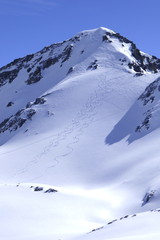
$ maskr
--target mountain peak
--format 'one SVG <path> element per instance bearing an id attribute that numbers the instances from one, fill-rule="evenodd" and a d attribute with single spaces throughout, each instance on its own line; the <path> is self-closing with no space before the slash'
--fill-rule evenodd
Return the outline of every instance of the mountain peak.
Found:
<path id="1" fill-rule="evenodd" d="M 105 27 L 101 27 L 97 28 L 88 30 L 86 30 L 79 32 L 79 34 L 84 33 L 99 33 L 100 34 L 101 33 L 102 34 L 106 32 L 115 33 L 114 31 Z"/>
<path id="2" fill-rule="evenodd" d="M 34 239 L 60 239 L 73 239 L 74 234 L 78 236 L 93 229 L 92 233 L 85 235 L 87 239 L 109 239 L 109 235 L 101 235 L 101 231 L 105 230 L 110 232 L 110 225 L 113 225 L 113 234 L 117 233 L 122 224 L 126 233 L 126 222 L 137 221 L 136 213 L 159 207 L 160 189 L 159 165 L 160 105 L 160 59 L 141 52 L 132 41 L 106 28 L 100 28 L 82 32 L 67 40 L 49 46 L 36 53 L 17 59 L 0 69 L 0 142 L 1 150 L 0 157 L 1 204 L 3 212 L 0 216 L 0 222 L 6 224 L 1 226 L 0 233 L 4 240 L 13 239 Z M 137 229 L 145 221 L 146 215 L 137 225 Z M 148 225 L 154 227 L 155 223 L 152 218 Z M 103 228 L 100 227 L 108 222 L 107 226 Z M 98 231 L 100 235 L 93 237 Z M 149 220 L 152 212 L 147 215 Z M 159 209 L 155 214 L 158 216 Z M 158 224 L 160 216 L 157 220 Z"/>
<path id="3" fill-rule="evenodd" d="M 83 74 L 87 74 L 91 71 L 106 71 L 106 69 L 116 71 L 127 72 L 136 76 L 141 76 L 145 74 L 156 73 L 160 71 L 160 60 L 155 57 L 149 55 L 141 52 L 132 41 L 109 29 L 102 27 L 99 28 L 83 31 L 71 38 L 62 42 L 54 44 L 44 48 L 38 52 L 19 59 L 17 59 L 0 69 L 0 88 L 3 88 L 7 95 L 8 87 L 10 90 L 10 99 L 2 97 L 1 101 L 3 102 L 2 113 L 0 117 L 0 132 L 2 136 L 6 131 L 13 132 L 21 127 L 27 121 L 31 119 L 36 113 L 34 108 L 37 103 L 37 99 L 45 96 L 46 92 L 50 91 L 49 89 L 56 87 L 59 83 L 65 79 Z M 23 102 L 19 104 L 19 97 L 21 97 L 21 91 L 25 93 Z M 29 95 L 31 90 L 34 94 Z M 36 91 L 32 90 L 36 88 Z M 2 142 L 4 142 L 4 136 Z"/>

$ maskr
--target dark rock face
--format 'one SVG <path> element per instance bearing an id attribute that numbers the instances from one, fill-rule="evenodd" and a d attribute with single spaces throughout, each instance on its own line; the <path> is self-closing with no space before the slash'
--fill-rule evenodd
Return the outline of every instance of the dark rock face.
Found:
<path id="1" fill-rule="evenodd" d="M 74 44 L 81 40 L 81 38 L 88 35 L 84 33 L 80 33 L 80 34 L 66 41 L 60 42 L 62 43 L 53 44 L 49 46 L 44 48 L 40 51 L 35 54 L 28 55 L 25 57 L 17 59 L 5 66 L 0 69 L 0 87 L 8 83 L 12 83 L 17 77 L 21 69 L 24 68 L 29 74 L 28 78 L 26 81 L 27 85 L 38 83 L 43 77 L 43 71 L 56 64 L 59 63 L 61 68 L 66 61 L 68 61 L 72 54 L 74 46 Z M 116 37 L 123 46 L 126 44 L 130 44 L 130 50 L 132 55 L 135 60 L 131 61 L 127 63 L 129 68 L 134 70 L 135 76 L 139 76 L 143 75 L 145 71 L 149 71 L 153 73 L 157 73 L 160 69 L 160 60 L 154 56 L 149 57 L 141 52 L 136 46 L 133 42 L 122 36 L 118 33 L 110 32 L 106 32 L 102 37 L 102 41 L 107 43 L 111 43 Z M 87 68 L 94 70 L 99 66 L 95 63 L 93 63 Z M 48 54 L 48 59 L 43 59 L 44 54 Z M 85 51 L 82 49 L 81 54 Z M 70 73 L 70 70 L 67 72 Z"/>
<path id="2" fill-rule="evenodd" d="M 4 121 L 0 123 L 0 133 L 4 133 L 6 131 L 12 132 L 17 130 L 18 128 L 22 127 L 22 126 L 27 120 L 31 120 L 33 115 L 37 112 L 33 109 L 31 109 L 25 110 L 27 109 L 23 109 L 19 111 L 14 115 L 9 118 L 5 119 Z"/>
<path id="3" fill-rule="evenodd" d="M 41 72 L 41 68 L 38 66 L 35 71 L 29 74 L 29 77 L 27 81 L 26 82 L 28 85 L 39 82 L 41 80 L 42 76 Z"/>
<path id="4" fill-rule="evenodd" d="M 47 101 L 42 97 L 44 96 L 37 98 L 36 99 L 33 104 L 34 105 L 43 104 Z"/>
<path id="5" fill-rule="evenodd" d="M 33 84 L 39 82 L 43 77 L 43 70 L 44 70 L 54 65 L 60 61 L 61 59 L 61 65 L 60 65 L 62 68 L 62 64 L 67 61 L 70 57 L 72 52 L 73 46 L 73 44 L 69 44 L 71 45 L 67 45 L 62 52 L 56 55 L 53 56 L 55 57 L 50 57 L 47 59 L 43 61 L 40 60 L 42 60 L 42 56 L 35 60 L 34 64 L 31 66 L 27 66 L 27 71 L 29 74 L 29 76 L 27 80 L 26 81 L 27 85 Z M 48 51 L 52 52 L 52 51 L 60 45 L 61 47 L 62 43 L 60 44 L 55 44 L 45 48 L 41 51 L 38 53 L 42 54 Z M 35 68 L 36 64 L 38 65 L 34 71 L 31 70 L 34 68 Z"/>
<path id="6" fill-rule="evenodd" d="M 38 187 L 38 186 L 34 188 L 34 191 L 42 191 L 43 189 L 43 187 Z"/>
<path id="7" fill-rule="evenodd" d="M 0 73 L 0 86 L 2 86 L 6 84 L 7 82 L 11 83 L 18 75 L 19 71 L 19 69 L 13 69 L 15 70 L 8 71 L 4 71 Z"/>
<path id="8" fill-rule="evenodd" d="M 1 68 L 0 67 L 0 72 L 12 67 L 17 66 L 19 68 L 21 68 L 24 63 L 29 63 L 27 62 L 31 61 L 34 56 L 34 54 L 30 54 L 32 55 L 28 55 L 22 58 L 15 59 L 14 61 Z"/>
<path id="9" fill-rule="evenodd" d="M 72 43 L 71 45 L 68 46 L 63 50 L 61 58 L 62 58 L 62 62 L 60 63 L 63 63 L 69 59 L 71 55 L 73 47 Z"/>
<path id="10" fill-rule="evenodd" d="M 27 56 L 22 58 L 16 59 L 12 62 L 1 68 L 0 69 L 0 86 L 2 86 L 6 84 L 7 83 L 11 83 L 18 75 L 18 74 L 23 67 L 26 68 L 27 63 L 32 60 L 32 59 L 34 56 L 34 54 L 30 54 L 32 55 L 27 55 Z M 10 68 L 11 68 L 14 67 L 14 69 L 10 70 Z"/>
<path id="11" fill-rule="evenodd" d="M 142 123 L 138 126 L 137 127 L 135 130 L 135 132 L 141 132 L 141 129 L 144 128 L 147 130 L 150 128 L 150 119 L 152 118 L 152 114 L 151 111 L 147 111 L 146 116 Z"/>
<path id="12" fill-rule="evenodd" d="M 118 38 L 121 43 L 133 43 L 131 41 L 126 38 L 122 36 L 118 33 L 116 33 L 106 32 L 104 36 L 102 38 L 103 41 L 109 41 L 111 37 L 112 38 Z"/>
<path id="13" fill-rule="evenodd" d="M 47 68 L 48 68 L 53 65 L 59 61 L 59 57 L 55 57 L 53 58 L 49 58 L 46 60 L 40 63 L 42 63 L 42 68 L 43 70 Z"/>
<path id="14" fill-rule="evenodd" d="M 147 192 L 144 197 L 142 201 L 142 206 L 143 206 L 149 202 L 151 202 L 149 201 L 153 198 L 156 191 L 154 190 L 150 190 L 152 191 Z"/>
<path id="15" fill-rule="evenodd" d="M 59 43 L 57 44 L 53 44 L 48 47 L 46 47 L 37 53 L 40 57 L 36 57 L 36 54 L 27 55 L 27 56 L 22 58 L 16 59 L 12 62 L 1 68 L 0 69 L 0 87 L 6 84 L 6 83 L 10 83 L 17 77 L 19 73 L 22 68 L 26 69 L 29 74 L 28 80 L 25 81 L 28 85 L 39 82 L 43 77 L 42 75 L 42 71 L 47 68 L 48 68 L 56 63 L 61 59 L 62 59 L 62 63 L 68 60 L 71 54 L 72 49 L 72 45 L 67 46 L 64 50 L 63 52 L 58 55 L 53 57 L 49 57 L 49 58 L 43 61 L 42 60 L 42 55 L 47 52 L 49 53 L 53 52 L 56 48 L 60 47 L 63 43 Z M 32 60 L 33 60 L 32 63 L 28 63 Z M 10 68 L 14 68 L 15 69 L 10 69 Z M 33 71 L 31 70 L 36 69 Z M 76 41 L 75 38 L 74 41 Z"/>
<path id="16" fill-rule="evenodd" d="M 105 227 L 98 227 L 100 228 L 93 229 L 90 233 L 103 229 Z"/>
<path id="17" fill-rule="evenodd" d="M 48 96 L 46 95 L 41 97 L 35 99 L 35 100 L 36 101 L 27 103 L 26 107 L 23 109 L 19 110 L 16 114 L 11 116 L 0 123 L 0 133 L 3 133 L 7 131 L 12 132 L 17 130 L 17 129 L 22 127 L 26 121 L 31 120 L 32 120 L 33 115 L 37 114 L 36 113 L 36 111 L 33 107 L 40 104 L 44 104 L 46 101 L 47 100 L 43 97 Z M 13 102 L 9 102 L 7 105 L 8 108 L 14 104 Z"/>
<path id="18" fill-rule="evenodd" d="M 92 63 L 88 66 L 87 70 L 94 70 L 98 68 L 97 60 L 93 61 L 95 62 L 90 62 Z"/>
<path id="19" fill-rule="evenodd" d="M 41 56 L 37 58 L 32 62 L 34 63 L 25 65 L 25 68 L 27 68 L 27 71 L 28 73 L 31 72 L 32 69 L 42 60 L 42 56 Z"/>
<path id="20" fill-rule="evenodd" d="M 136 45 L 133 43 L 131 43 L 131 49 L 132 55 L 138 62 L 137 66 L 136 68 L 135 63 L 131 62 L 129 67 L 132 67 L 133 68 L 135 72 L 142 72 L 143 70 L 146 71 L 150 71 L 154 73 L 157 73 L 160 68 L 160 59 L 157 58 L 153 56 L 149 57 L 144 55 L 143 56 L 139 49 L 137 49 Z"/>
<path id="21" fill-rule="evenodd" d="M 138 99 L 139 101 L 140 99 L 143 103 L 143 105 L 145 105 L 149 102 L 153 103 L 152 102 L 154 101 L 155 97 L 155 92 L 157 89 L 160 93 L 160 77 L 158 78 L 148 86 Z"/>
<path id="22" fill-rule="evenodd" d="M 37 99 L 33 102 L 31 102 L 27 103 L 26 108 L 31 108 L 33 106 L 41 104 L 43 104 L 47 101 L 43 98 L 46 96 L 41 96 L 43 97 L 35 98 Z"/>
<path id="23" fill-rule="evenodd" d="M 81 37 L 82 36 L 78 35 L 74 37 L 69 39 L 70 42 L 77 43 L 75 42 L 80 41 Z M 83 33 L 80 34 L 83 35 Z"/>
<path id="24" fill-rule="evenodd" d="M 67 75 L 73 72 L 74 68 L 72 66 L 68 71 Z"/>
<path id="25" fill-rule="evenodd" d="M 139 100 L 142 102 L 143 106 L 145 106 L 149 105 L 149 109 L 143 114 L 145 117 L 141 124 L 137 126 L 138 127 L 134 130 L 137 132 L 141 132 L 142 128 L 146 128 L 144 129 L 149 130 L 150 126 L 150 122 L 154 113 L 154 105 L 151 104 L 154 103 L 156 97 L 156 93 L 157 91 L 160 92 L 160 77 L 155 80 L 155 81 L 150 84 L 149 85 L 145 90 L 140 96 L 138 99 Z"/>
<path id="26" fill-rule="evenodd" d="M 102 39 L 104 41 L 109 43 L 113 42 L 108 38 L 107 34 L 103 36 Z"/>
<path id="27" fill-rule="evenodd" d="M 143 73 L 143 72 L 140 66 L 133 62 L 132 63 L 128 63 L 129 68 L 134 70 L 135 72 L 139 73 Z"/>
<path id="28" fill-rule="evenodd" d="M 124 43 L 129 44 L 131 45 L 130 50 L 132 54 L 133 57 L 135 58 L 136 62 L 132 62 L 128 63 L 129 68 L 134 70 L 137 73 L 136 76 L 140 76 L 142 75 L 144 71 L 149 71 L 153 73 L 157 73 L 160 69 L 160 59 L 159 59 L 154 56 L 152 56 L 150 57 L 143 54 L 141 52 L 136 46 L 133 42 L 122 36 L 118 33 L 114 33 L 106 32 L 104 36 L 102 37 L 102 41 L 109 43 L 113 42 L 112 41 L 112 38 L 115 38 L 119 40 L 122 44 L 123 47 L 124 45 Z"/>
<path id="29" fill-rule="evenodd" d="M 52 193 L 59 192 L 57 190 L 50 188 L 48 189 L 43 193 Z"/>
<path id="30" fill-rule="evenodd" d="M 43 191 L 45 193 L 54 193 L 58 192 L 58 191 L 52 188 L 50 188 L 46 190 L 43 189 L 45 188 L 38 186 L 36 186 L 35 188 L 34 186 L 34 191 L 38 192 L 39 191 Z M 33 186 L 31 186 L 32 187 L 33 189 Z"/>
<path id="31" fill-rule="evenodd" d="M 11 101 L 7 104 L 7 107 L 11 107 L 14 103 Z"/>

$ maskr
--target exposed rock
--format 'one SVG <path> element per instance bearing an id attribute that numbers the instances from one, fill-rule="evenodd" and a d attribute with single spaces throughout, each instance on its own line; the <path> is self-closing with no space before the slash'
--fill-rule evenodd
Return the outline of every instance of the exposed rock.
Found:
<path id="1" fill-rule="evenodd" d="M 75 36 L 75 37 L 69 39 L 69 41 L 74 42 L 72 43 L 77 43 L 75 42 L 80 41 L 81 38 L 80 35 L 79 36 Z"/>
<path id="2" fill-rule="evenodd" d="M 141 124 L 136 127 L 135 132 L 141 132 L 142 128 L 143 129 L 149 130 L 150 128 L 150 124 L 151 120 L 158 109 L 157 108 L 157 104 L 153 102 L 155 102 L 157 101 L 156 96 L 158 96 L 160 89 L 160 77 L 155 80 L 155 81 L 150 84 L 149 85 L 145 90 L 140 96 L 138 99 L 138 100 L 142 102 L 143 106 L 147 106 L 147 110 L 145 111 L 143 115 L 145 116 L 144 119 Z M 156 112 L 155 110 L 156 108 Z"/>
<path id="3" fill-rule="evenodd" d="M 11 107 L 14 103 L 11 101 L 7 104 L 7 107 Z"/>
<path id="4" fill-rule="evenodd" d="M 26 108 L 29 108 L 35 105 L 43 104 L 47 101 L 44 99 L 44 96 L 37 98 L 36 99 L 34 102 L 31 102 L 27 103 Z"/>
<path id="5" fill-rule="evenodd" d="M 71 45 L 67 46 L 66 47 L 63 51 L 62 54 L 62 63 L 63 63 L 69 59 L 70 58 L 73 47 L 72 43 Z"/>
<path id="6" fill-rule="evenodd" d="M 49 46 L 45 47 L 40 51 L 37 53 L 43 54 L 47 52 L 52 51 L 61 46 L 62 44 L 63 46 L 63 42 L 59 42 L 61 43 L 56 43 L 52 44 Z"/>
<path id="7" fill-rule="evenodd" d="M 4 71 L 0 73 L 0 86 L 2 86 L 8 82 L 10 83 L 18 76 L 19 70 L 20 69 L 13 69 L 15 70 L 8 71 Z"/>
<path id="8" fill-rule="evenodd" d="M 141 73 L 142 75 L 143 71 L 140 66 L 141 65 L 139 65 L 134 62 L 130 63 L 128 63 L 129 68 L 134 70 L 135 72 L 140 73 Z"/>
<path id="9" fill-rule="evenodd" d="M 98 68 L 97 60 L 93 61 L 95 62 L 90 62 L 92 63 L 88 66 L 87 70 L 94 70 Z"/>
<path id="10" fill-rule="evenodd" d="M 41 67 L 38 66 L 35 71 L 29 74 L 29 77 L 27 81 L 26 79 L 26 82 L 28 85 L 39 82 L 42 78 Z"/>
<path id="11" fill-rule="evenodd" d="M 107 35 L 104 35 L 102 38 L 103 41 L 110 43 L 112 42 L 108 37 Z"/>
<path id="12" fill-rule="evenodd" d="M 141 95 L 138 99 L 139 101 L 140 99 L 143 103 L 143 105 L 145 105 L 149 102 L 153 102 L 155 97 L 154 94 L 157 88 L 159 92 L 160 90 L 160 77 L 158 78 L 153 82 L 150 84 L 149 85 Z"/>
<path id="13" fill-rule="evenodd" d="M 21 109 L 23 110 L 19 110 L 16 114 L 11 116 L 11 117 L 6 119 L 2 122 L 0 124 L 0 133 L 3 133 L 8 130 L 10 132 L 15 131 L 19 128 L 23 126 L 22 125 L 28 120 L 31 120 L 33 115 L 37 112 L 33 109 L 27 109 L 29 110 Z"/>
<path id="14" fill-rule="evenodd" d="M 105 227 L 98 227 L 100 228 L 93 229 L 91 232 L 97 231 L 103 229 Z"/>
<path id="15" fill-rule="evenodd" d="M 26 63 L 30 61 L 34 56 L 34 54 L 30 54 L 32 55 L 28 55 L 22 58 L 15 59 L 15 60 L 8 64 L 0 68 L 0 72 L 12 67 L 12 66 L 16 66 L 20 69 L 21 69 L 23 64 L 26 62 Z"/>
<path id="16" fill-rule="evenodd" d="M 116 33 L 106 32 L 102 39 L 104 41 L 108 40 L 107 41 L 110 39 L 107 37 L 115 38 L 119 39 L 120 42 L 125 43 L 133 43 L 131 41 L 126 38 L 122 36 L 118 33 Z"/>
<path id="17" fill-rule="evenodd" d="M 42 97 L 39 97 L 38 99 L 37 97 L 33 104 L 34 105 L 43 104 L 47 101 Z"/>
<path id="18" fill-rule="evenodd" d="M 24 67 L 28 69 L 27 70 L 28 73 L 31 72 L 31 71 L 36 65 L 38 63 L 42 60 L 42 56 L 40 56 L 40 57 L 35 59 L 32 64 L 27 65 Z"/>
<path id="19" fill-rule="evenodd" d="M 71 68 L 69 69 L 67 75 L 73 72 L 74 68 L 73 67 L 69 67 Z"/>
<path id="20" fill-rule="evenodd" d="M 34 191 L 42 191 L 43 189 L 43 187 L 38 187 L 38 186 L 34 188 Z"/>
<path id="21" fill-rule="evenodd" d="M 135 132 L 141 132 L 142 128 L 146 128 L 144 129 L 148 130 L 150 126 L 150 120 L 152 116 L 151 112 L 149 110 L 146 114 L 146 116 L 142 123 L 138 126 L 137 127 L 135 130 Z"/>
<path id="22" fill-rule="evenodd" d="M 147 192 L 144 197 L 142 201 L 142 206 L 143 206 L 148 203 L 151 199 L 151 197 L 152 199 L 155 193 L 155 190 L 150 190 L 152 191 Z"/>
<path id="23" fill-rule="evenodd" d="M 118 33 L 116 33 L 106 32 L 104 36 L 103 34 L 102 41 L 108 42 L 112 42 L 112 38 L 115 38 L 119 40 L 123 45 L 124 47 L 124 43 L 126 44 L 130 44 L 130 50 L 133 57 L 134 57 L 136 61 L 133 61 L 128 64 L 129 68 L 133 69 L 136 73 L 140 73 L 141 75 L 138 76 L 141 76 L 143 72 L 144 71 L 150 71 L 154 73 L 157 73 L 160 69 L 160 59 L 159 59 L 154 56 L 149 57 L 142 53 L 133 42 L 122 36 Z"/>
<path id="24" fill-rule="evenodd" d="M 43 193 L 52 193 L 59 192 L 57 190 L 50 188 L 48 189 Z"/>
<path id="25" fill-rule="evenodd" d="M 42 68 L 44 69 L 48 68 L 53 65 L 59 61 L 60 57 L 58 56 L 59 57 L 49 58 L 46 60 L 40 63 L 42 63 Z"/>
<path id="26" fill-rule="evenodd" d="M 26 63 L 28 63 L 34 56 L 34 54 L 30 54 L 32 55 L 28 55 L 25 57 L 16 59 L 12 62 L 1 68 L 0 69 L 0 86 L 2 86 L 6 84 L 7 83 L 11 83 L 18 75 L 18 74 L 23 67 L 26 68 Z M 15 67 L 15 69 L 11 70 L 10 69 L 11 67 Z"/>

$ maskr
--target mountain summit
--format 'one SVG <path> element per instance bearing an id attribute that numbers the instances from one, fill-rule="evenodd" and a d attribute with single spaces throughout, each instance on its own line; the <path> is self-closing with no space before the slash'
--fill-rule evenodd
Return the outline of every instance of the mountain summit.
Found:
<path id="1" fill-rule="evenodd" d="M 128 236 L 124 230 L 125 226 L 138 236 L 144 237 L 144 231 L 137 233 L 137 225 L 144 223 L 151 225 L 151 232 L 159 234 L 158 225 L 154 226 L 146 219 L 159 219 L 158 210 L 153 211 L 151 216 L 150 210 L 159 208 L 160 189 L 159 184 L 159 148 L 160 76 L 160 59 L 140 51 L 133 42 L 109 29 L 101 27 L 101 28 L 81 32 L 68 40 L 48 46 L 36 53 L 17 59 L 0 69 L 0 102 L 1 106 L 0 123 L 0 142 L 1 148 L 0 169 L 1 191 L 3 197 L 0 202 L 4 209 L 1 220 L 2 225 L 0 233 L 4 240 L 12 239 L 13 235 L 16 240 L 44 240 L 77 237 L 81 234 L 94 230 L 89 235 L 81 236 L 82 239 L 89 238 L 109 239 Z"/>
<path id="2" fill-rule="evenodd" d="M 49 46 L 34 54 L 29 55 L 23 58 L 17 59 L 0 69 L 0 85 L 3 90 L 4 94 L 1 94 L 1 103 L 0 131 L 2 138 L 1 143 L 2 143 L 12 136 L 15 131 L 24 125 L 27 120 L 31 120 L 36 113 L 34 106 L 45 102 L 43 94 L 45 95 L 47 91 L 56 86 L 61 82 L 66 80 L 71 77 L 88 73 L 93 70 L 101 71 L 105 69 L 114 69 L 123 72 L 127 72 L 136 76 L 141 76 L 145 74 L 160 72 L 160 60 L 155 57 L 143 53 L 137 48 L 135 44 L 119 34 L 105 28 L 101 28 L 93 30 L 81 32 L 69 40 Z M 9 131 L 9 135 L 5 133 Z"/>

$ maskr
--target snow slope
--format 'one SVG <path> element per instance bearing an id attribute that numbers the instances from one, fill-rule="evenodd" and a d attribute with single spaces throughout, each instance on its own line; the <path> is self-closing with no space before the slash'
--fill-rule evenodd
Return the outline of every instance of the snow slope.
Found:
<path id="1" fill-rule="evenodd" d="M 159 216 L 157 212 L 152 213 L 148 210 L 159 208 L 160 191 L 159 186 L 159 109 L 159 94 L 160 60 L 137 49 L 135 44 L 118 34 L 108 29 L 101 28 L 82 32 L 74 37 L 61 43 L 51 45 L 36 53 L 17 60 L 0 69 L 0 100 L 1 104 L 0 125 L 0 169 L 1 195 L 0 201 L 3 212 L 0 218 L 3 227 L 0 230 L 0 237 L 5 240 L 12 239 L 23 240 L 76 238 L 95 228 L 103 226 L 108 222 L 126 215 L 132 215 L 139 213 L 132 224 L 130 218 L 122 222 L 114 223 L 113 227 L 94 232 L 90 235 L 82 235 L 81 238 L 113 238 L 143 239 L 137 228 L 138 224 L 151 224 L 152 234 L 159 234 L 158 226 L 154 227 L 149 219 L 150 217 L 158 222 Z M 30 186 L 41 186 L 45 189 L 50 187 L 59 191 L 55 193 L 44 193 L 44 191 L 34 191 Z M 125 228 L 129 229 L 126 236 Z"/>
<path id="2" fill-rule="evenodd" d="M 81 237 L 75 239 L 82 239 L 87 240 L 92 239 L 105 239 L 126 240 L 124 239 L 131 240 L 140 240 L 142 239 L 149 240 L 153 239 L 158 240 L 160 237 L 159 228 L 159 224 L 158 224 L 160 217 L 160 210 L 156 208 L 156 210 L 139 214 L 127 215 L 124 216 L 119 219 L 114 219 L 113 221 L 109 222 L 104 226 L 97 229 L 93 229 L 92 231 L 87 234 L 86 234 Z"/>

